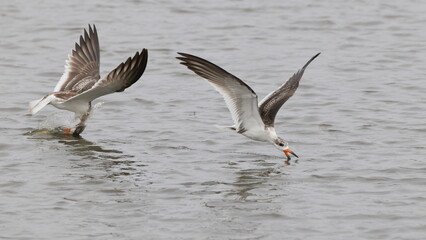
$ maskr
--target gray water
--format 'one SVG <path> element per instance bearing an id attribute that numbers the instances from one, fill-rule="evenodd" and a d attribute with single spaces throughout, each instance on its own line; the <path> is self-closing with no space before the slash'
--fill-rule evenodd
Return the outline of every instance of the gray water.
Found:
<path id="1" fill-rule="evenodd" d="M 426 125 L 426 84 L 425 80 L 426 52 L 426 2 L 413 0 L 383 1 L 313 1 L 155 1 L 0 1 L 0 111 L 0 239 L 426 239 Z M 149 64 L 141 80 L 124 92 L 103 97 L 97 101 L 105 103 L 95 111 L 81 139 L 44 131 L 72 119 L 72 114 L 49 106 L 33 117 L 28 114 L 27 103 L 53 90 L 62 73 L 66 57 L 89 22 L 97 25 L 101 46 L 101 74 L 105 74 L 141 48 L 149 48 Z M 270 144 L 253 141 L 240 135 L 212 127 L 233 124 L 222 97 L 209 84 L 178 63 L 176 51 L 190 53 L 210 60 L 242 79 L 254 89 L 261 99 L 285 81 L 317 52 L 323 52 L 308 68 L 295 95 L 283 106 L 276 119 L 276 130 L 301 158 L 285 166 L 283 154 Z"/>

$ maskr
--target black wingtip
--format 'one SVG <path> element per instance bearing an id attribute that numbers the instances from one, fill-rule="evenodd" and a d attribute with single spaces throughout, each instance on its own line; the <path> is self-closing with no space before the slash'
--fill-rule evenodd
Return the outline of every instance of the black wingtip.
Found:
<path id="1" fill-rule="evenodd" d="M 185 65 L 188 67 L 185 63 L 187 63 L 186 59 L 187 61 L 188 57 L 193 56 L 191 55 L 186 53 L 178 52 L 176 53 L 180 55 L 182 55 L 175 58 L 181 61 L 180 64 Z"/>
<path id="2" fill-rule="evenodd" d="M 92 25 L 94 25 L 89 23 L 88 25 L 88 29 L 87 27 L 89 33 L 92 33 L 93 32 L 92 28 L 93 30 Z M 83 30 L 86 31 L 86 29 Z"/>
<path id="3" fill-rule="evenodd" d="M 304 69 L 317 57 L 322 53 L 320 52 L 318 53 L 311 58 L 303 67 L 302 69 Z"/>
<path id="4" fill-rule="evenodd" d="M 183 62 L 181 62 L 181 63 L 185 62 L 186 58 L 182 57 L 177 57 L 175 58 Z"/>
<path id="5" fill-rule="evenodd" d="M 320 52 L 318 53 L 311 58 L 314 59 L 322 53 Z"/>
<path id="6" fill-rule="evenodd" d="M 144 70 L 142 71 L 145 71 L 145 68 L 147 64 L 148 58 L 148 49 L 144 48 L 143 48 L 140 54 L 142 57 L 142 62 L 143 60 L 145 67 L 144 65 Z"/>
<path id="7" fill-rule="evenodd" d="M 140 54 L 141 58 L 141 63 L 142 65 L 140 71 L 140 75 L 141 77 L 144 72 L 146 68 L 148 61 L 148 50 L 145 48 L 143 48 Z"/>
<path id="8" fill-rule="evenodd" d="M 199 57 L 186 53 L 180 52 L 178 52 L 176 53 L 180 55 L 184 57 L 183 58 L 191 58 L 200 59 Z M 180 58 L 181 58 L 183 57 L 175 57 L 179 59 Z"/>
<path id="9" fill-rule="evenodd" d="M 138 50 L 135 54 L 132 59 L 140 58 L 141 59 L 137 60 L 141 62 L 142 70 L 141 72 L 143 73 L 145 70 L 147 64 L 148 56 L 148 50 L 145 48 L 144 48 L 139 52 Z"/>
<path id="10" fill-rule="evenodd" d="M 89 22 L 88 26 L 88 30 L 89 36 L 96 35 L 97 35 L 97 30 L 95 24 L 90 24 Z M 83 30 L 86 32 L 86 29 Z"/>
<path id="11" fill-rule="evenodd" d="M 143 48 L 141 52 L 141 55 L 146 55 L 147 58 L 148 55 L 148 49 L 144 48 Z"/>

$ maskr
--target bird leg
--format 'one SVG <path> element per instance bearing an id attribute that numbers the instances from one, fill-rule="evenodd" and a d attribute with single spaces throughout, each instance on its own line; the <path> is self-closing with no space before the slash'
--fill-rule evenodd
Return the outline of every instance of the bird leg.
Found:
<path id="1" fill-rule="evenodd" d="M 81 124 L 77 125 L 75 130 L 74 131 L 72 135 L 75 137 L 81 136 L 80 135 L 80 133 L 83 132 L 86 126 L 87 125 L 79 125 Z"/>
<path id="2" fill-rule="evenodd" d="M 77 124 L 75 129 L 72 135 L 75 137 L 77 137 L 85 130 L 86 126 L 86 122 L 88 119 L 90 115 L 91 111 L 91 105 L 89 105 L 89 110 L 85 113 L 78 117 L 79 121 L 79 123 Z"/>

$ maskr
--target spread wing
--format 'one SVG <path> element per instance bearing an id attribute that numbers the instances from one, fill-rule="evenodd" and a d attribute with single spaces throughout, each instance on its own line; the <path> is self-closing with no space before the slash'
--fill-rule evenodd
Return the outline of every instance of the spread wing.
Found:
<path id="1" fill-rule="evenodd" d="M 216 65 L 206 60 L 189 54 L 181 53 L 177 53 L 184 57 L 178 57 L 176 58 L 182 61 L 181 63 L 200 76 L 208 80 L 210 84 L 214 86 L 217 91 L 224 97 L 225 101 L 235 123 L 236 130 L 240 133 L 242 133 L 253 127 L 263 126 L 263 123 L 260 117 L 258 109 L 258 101 L 256 93 L 245 83 L 233 75 Z"/>
<path id="2" fill-rule="evenodd" d="M 80 35 L 80 43 L 75 43 L 75 48 L 69 56 L 65 66 L 65 70 L 61 78 L 55 87 L 54 92 L 62 92 L 68 91 L 80 93 L 90 89 L 100 78 L 99 72 L 100 58 L 99 42 L 96 28 L 93 24 L 93 30 L 90 24 L 88 32 L 84 29 L 84 37 Z"/>
<path id="3" fill-rule="evenodd" d="M 299 85 L 299 81 L 300 81 L 306 68 L 320 53 L 319 53 L 314 56 L 296 73 L 286 82 L 278 89 L 274 91 L 269 94 L 263 99 L 259 105 L 259 110 L 263 121 L 266 126 L 274 126 L 274 121 L 277 113 L 281 107 L 296 91 Z"/>
<path id="4" fill-rule="evenodd" d="M 71 98 L 64 103 L 71 103 L 79 101 L 89 102 L 99 97 L 104 95 L 109 94 L 116 92 L 121 92 L 136 82 L 142 75 L 145 70 L 147 63 L 148 55 L 148 51 L 144 48 L 141 53 L 137 52 L 133 58 L 129 57 L 126 62 L 122 63 L 102 79 L 97 82 L 93 86 L 93 87 L 78 95 Z"/>

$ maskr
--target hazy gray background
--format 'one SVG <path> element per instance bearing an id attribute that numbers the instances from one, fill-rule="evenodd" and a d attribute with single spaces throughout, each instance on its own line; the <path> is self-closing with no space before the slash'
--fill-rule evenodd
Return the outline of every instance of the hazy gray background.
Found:
<path id="1" fill-rule="evenodd" d="M 0 1 L 0 239 L 334 239 L 424 239 L 426 235 L 425 122 L 426 2 L 420 1 L 244 1 L 40 1 Z M 88 23 L 96 23 L 101 45 L 101 71 L 103 76 L 141 48 L 149 48 L 149 64 L 141 80 L 123 93 L 110 95 L 101 99 L 105 104 L 95 111 L 81 140 L 36 131 L 42 127 L 51 127 L 70 119 L 72 114 L 49 106 L 33 118 L 27 115 L 27 103 L 53 90 L 62 73 L 66 57 Z M 222 99 L 207 82 L 180 65 L 175 58 L 177 51 L 187 52 L 210 60 L 246 81 L 262 98 L 285 81 L 317 52 L 323 52 L 308 68 L 297 92 L 277 115 L 276 131 L 289 141 L 292 148 L 301 158 L 298 162 L 285 167 L 283 154 L 269 144 L 256 142 L 242 136 L 217 129 L 213 125 L 227 125 L 233 123 Z"/>

